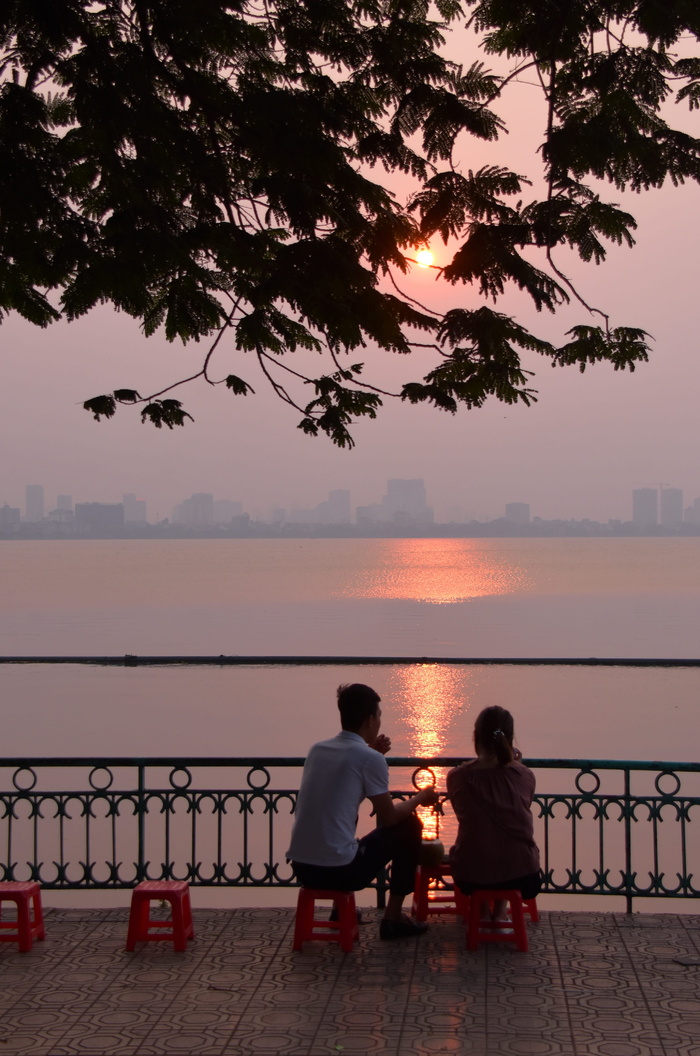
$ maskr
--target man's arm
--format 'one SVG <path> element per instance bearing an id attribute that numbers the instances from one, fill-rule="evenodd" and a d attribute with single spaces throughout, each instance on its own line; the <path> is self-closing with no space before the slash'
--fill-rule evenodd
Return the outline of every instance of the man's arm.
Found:
<path id="1" fill-rule="evenodd" d="M 422 789 L 415 795 L 408 800 L 400 801 L 393 800 L 389 792 L 370 797 L 379 826 L 387 827 L 397 824 L 402 821 L 415 811 L 418 806 L 429 806 L 436 805 L 439 801 L 439 796 L 433 787 Z"/>

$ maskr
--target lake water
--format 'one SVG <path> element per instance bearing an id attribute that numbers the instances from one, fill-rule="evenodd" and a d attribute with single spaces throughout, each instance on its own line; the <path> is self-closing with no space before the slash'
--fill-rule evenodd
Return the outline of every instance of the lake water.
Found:
<path id="1" fill-rule="evenodd" d="M 358 657 L 366 664 L 301 667 L 123 667 L 0 665 L 4 756 L 304 756 L 310 743 L 336 732 L 335 687 L 342 681 L 367 681 L 382 695 L 385 731 L 393 738 L 392 755 L 470 755 L 474 716 L 485 706 L 499 702 L 513 710 L 520 747 L 529 757 L 696 760 L 700 731 L 700 669 L 540 667 L 435 664 L 372 666 L 371 657 L 547 657 L 698 658 L 700 654 L 700 539 L 315 540 L 13 541 L 0 544 L 0 650 L 4 656 L 202 655 Z M 100 905 L 123 897 L 97 893 L 85 897 Z M 265 894 L 255 891 L 246 897 L 259 905 Z M 75 903 L 76 896 L 66 893 L 52 898 Z"/>
<path id="2" fill-rule="evenodd" d="M 4 655 L 272 655 L 438 657 L 563 657 L 698 658 L 700 654 L 700 539 L 516 539 L 11 541 L 0 544 L 0 652 Z M 409 667 L 217 668 L 88 668 L 77 666 L 0 666 L 0 686 L 7 713 L 3 754 L 303 755 L 311 741 L 336 729 L 334 691 L 339 681 L 365 681 L 377 687 L 384 701 L 385 724 L 398 754 L 468 753 L 474 716 L 483 706 L 498 702 L 513 709 L 522 749 L 531 756 L 694 759 L 700 724 L 697 708 L 700 670 L 454 666 L 427 664 Z"/>

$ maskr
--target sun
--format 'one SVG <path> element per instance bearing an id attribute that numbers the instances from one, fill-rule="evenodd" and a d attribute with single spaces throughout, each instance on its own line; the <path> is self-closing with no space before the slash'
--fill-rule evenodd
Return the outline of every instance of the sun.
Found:
<path id="1" fill-rule="evenodd" d="M 419 266 L 423 268 L 428 268 L 434 263 L 434 254 L 429 250 L 425 249 L 419 251 L 416 255 L 416 260 Z"/>

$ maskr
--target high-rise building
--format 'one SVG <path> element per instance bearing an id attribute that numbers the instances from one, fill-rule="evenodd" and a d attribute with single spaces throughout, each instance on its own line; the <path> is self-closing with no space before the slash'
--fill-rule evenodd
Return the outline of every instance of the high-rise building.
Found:
<path id="1" fill-rule="evenodd" d="M 116 504 L 90 503 L 75 503 L 75 521 L 77 525 L 82 525 L 95 535 L 121 533 L 124 527 L 124 507 L 122 503 Z"/>
<path id="2" fill-rule="evenodd" d="M 682 523 L 683 519 L 683 490 L 676 488 L 662 488 L 660 492 L 660 521 L 663 526 L 668 527 L 676 527 Z"/>
<path id="3" fill-rule="evenodd" d="M 43 485 L 26 485 L 25 521 L 30 522 L 38 522 L 44 519 L 44 490 Z"/>
<path id="4" fill-rule="evenodd" d="M 7 532 L 15 532 L 19 531 L 20 525 L 20 509 L 11 507 L 7 504 L 3 504 L 0 508 L 0 530 Z"/>
<path id="5" fill-rule="evenodd" d="M 635 524 L 642 526 L 652 526 L 658 524 L 658 496 L 657 489 L 653 488 L 643 488 L 633 490 L 632 497 L 632 504 L 633 510 L 632 519 Z"/>
<path id="6" fill-rule="evenodd" d="M 72 496 L 63 494 L 59 494 L 57 497 L 57 509 L 63 511 L 72 511 L 73 507 Z"/>
<path id="7" fill-rule="evenodd" d="M 427 505 L 424 482 L 421 478 L 399 479 L 387 480 L 387 490 L 381 503 L 357 507 L 356 516 L 358 524 L 424 525 L 433 523 L 433 509 Z"/>
<path id="8" fill-rule="evenodd" d="M 505 519 L 517 524 L 528 524 L 530 521 L 530 506 L 526 503 L 517 502 L 505 504 Z"/>
<path id="9" fill-rule="evenodd" d="M 696 498 L 691 506 L 686 508 L 684 516 L 684 522 L 695 525 L 700 525 L 700 498 Z"/>
<path id="10" fill-rule="evenodd" d="M 290 523 L 297 524 L 324 525 L 332 525 L 349 524 L 351 520 L 351 492 L 343 489 L 329 491 L 329 497 L 312 508 L 293 508 L 285 519 Z"/>
<path id="11" fill-rule="evenodd" d="M 147 506 L 146 501 L 137 499 L 136 495 L 132 493 L 123 494 L 124 516 L 125 523 L 147 523 Z"/>
<path id="12" fill-rule="evenodd" d="M 387 491 L 382 501 L 386 514 L 386 519 L 390 522 L 398 522 L 424 524 L 433 522 L 433 509 L 427 505 L 426 492 L 423 479 L 415 478 L 413 479 L 390 479 L 387 483 Z"/>
<path id="13" fill-rule="evenodd" d="M 193 528 L 210 527 L 214 525 L 214 502 L 213 495 L 209 493 L 195 493 L 190 498 L 185 500 L 176 507 L 173 512 L 173 520 L 175 524 Z"/>

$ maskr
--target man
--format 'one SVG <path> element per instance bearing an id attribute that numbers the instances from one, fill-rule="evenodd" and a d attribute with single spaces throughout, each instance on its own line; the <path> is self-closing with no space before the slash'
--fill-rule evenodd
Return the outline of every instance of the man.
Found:
<path id="1" fill-rule="evenodd" d="M 384 865 L 392 863 L 388 904 L 379 928 L 381 939 L 397 939 L 421 934 L 427 927 L 402 913 L 403 899 L 412 891 L 421 842 L 422 825 L 415 812 L 418 805 L 435 805 L 439 797 L 432 788 L 422 789 L 409 800 L 394 802 L 389 791 L 388 766 L 384 757 L 391 747 L 390 738 L 379 733 L 381 721 L 380 697 L 372 688 L 362 684 L 340 685 L 337 692 L 342 730 L 335 738 L 312 745 L 307 757 L 297 803 L 290 847 L 287 853 L 297 877 L 305 887 L 359 891 L 376 878 Z M 372 804 L 379 827 L 359 840 L 355 837 L 359 806 L 366 797 Z"/>

